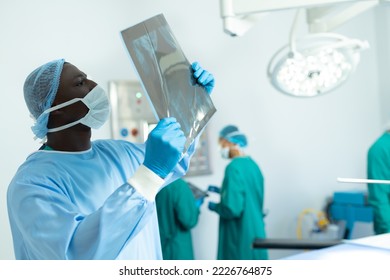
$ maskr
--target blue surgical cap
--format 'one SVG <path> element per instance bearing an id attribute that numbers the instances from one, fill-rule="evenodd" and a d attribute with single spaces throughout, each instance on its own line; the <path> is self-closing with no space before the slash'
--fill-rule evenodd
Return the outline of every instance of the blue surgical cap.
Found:
<path id="1" fill-rule="evenodd" d="M 247 144 L 247 139 L 245 135 L 241 132 L 239 130 L 237 126 L 231 125 L 227 125 L 221 130 L 219 136 L 224 139 L 234 144 L 236 144 L 240 146 L 241 147 L 246 147 L 248 143 Z"/>
<path id="2" fill-rule="evenodd" d="M 61 74 L 65 60 L 63 59 L 59 59 L 47 63 L 34 70 L 26 79 L 24 86 L 24 98 L 29 111 L 36 121 L 33 127 L 32 125 L 32 130 L 36 137 L 41 139 L 45 137 L 47 133 L 47 127 L 49 116 L 49 114 L 41 114 L 46 110 L 51 107 L 59 87 L 60 79 Z"/>

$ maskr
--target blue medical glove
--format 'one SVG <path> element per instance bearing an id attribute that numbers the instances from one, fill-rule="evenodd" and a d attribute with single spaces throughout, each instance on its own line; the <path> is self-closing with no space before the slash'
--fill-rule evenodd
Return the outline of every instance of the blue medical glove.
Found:
<path id="1" fill-rule="evenodd" d="M 177 119 L 171 117 L 160 120 L 156 127 L 150 132 L 146 143 L 144 165 L 163 179 L 169 174 L 179 161 L 185 146 L 186 138 L 183 132 L 180 128 L 180 124 L 175 120 Z"/>
<path id="2" fill-rule="evenodd" d="M 215 81 L 213 75 L 209 72 L 205 70 L 200 66 L 198 62 L 194 62 L 191 66 L 194 72 L 193 75 L 195 78 L 198 84 L 199 84 L 205 88 L 206 92 L 210 94 L 212 91 L 214 87 Z"/>
<path id="3" fill-rule="evenodd" d="M 197 208 L 200 208 L 204 201 L 204 197 L 200 197 L 202 198 L 197 199 L 195 202 Z"/>
<path id="4" fill-rule="evenodd" d="M 217 203 L 213 202 L 210 201 L 208 205 L 209 210 L 214 211 L 216 211 L 217 207 Z"/>
<path id="5" fill-rule="evenodd" d="M 208 187 L 208 191 L 216 193 L 220 193 L 221 190 L 220 187 L 211 185 Z"/>

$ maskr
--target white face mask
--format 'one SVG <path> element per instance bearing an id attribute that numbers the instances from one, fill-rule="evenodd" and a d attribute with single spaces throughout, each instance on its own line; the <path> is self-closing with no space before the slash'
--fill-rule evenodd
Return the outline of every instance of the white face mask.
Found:
<path id="1" fill-rule="evenodd" d="M 85 116 L 78 120 L 62 126 L 55 128 L 48 129 L 48 132 L 57 132 L 81 123 L 91 128 L 97 129 L 101 127 L 107 120 L 109 116 L 110 110 L 110 104 L 107 95 L 104 90 L 98 84 L 83 98 L 75 98 L 66 102 L 50 108 L 44 111 L 43 113 L 49 113 L 58 109 L 68 106 L 77 102 L 82 101 L 89 109 L 88 113 Z"/>
<path id="2" fill-rule="evenodd" d="M 229 159 L 230 151 L 229 147 L 223 147 L 225 148 L 220 148 L 220 153 L 222 158 L 227 159 Z"/>

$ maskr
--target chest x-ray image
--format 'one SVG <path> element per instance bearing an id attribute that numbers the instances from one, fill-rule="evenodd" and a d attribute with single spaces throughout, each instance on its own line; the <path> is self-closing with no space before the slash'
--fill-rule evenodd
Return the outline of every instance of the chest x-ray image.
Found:
<path id="1" fill-rule="evenodd" d="M 157 120 L 167 117 L 175 117 L 180 124 L 183 131 L 187 138 L 184 151 L 186 151 L 198 134 L 205 126 L 216 111 L 211 99 L 207 92 L 193 80 L 191 66 L 180 47 L 163 15 L 160 14 L 122 31 L 121 34 L 132 61 L 139 76 L 150 101 Z"/>

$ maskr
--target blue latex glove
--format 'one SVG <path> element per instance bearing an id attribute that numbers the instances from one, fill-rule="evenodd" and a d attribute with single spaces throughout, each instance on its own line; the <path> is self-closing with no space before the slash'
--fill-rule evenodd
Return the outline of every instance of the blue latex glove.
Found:
<path id="1" fill-rule="evenodd" d="M 204 201 L 204 197 L 197 199 L 195 202 L 197 208 L 200 208 Z"/>
<path id="2" fill-rule="evenodd" d="M 191 66 L 193 71 L 194 71 L 193 75 L 195 78 L 198 84 L 204 87 L 207 93 L 211 93 L 214 87 L 215 81 L 213 75 L 209 72 L 205 70 L 200 66 L 198 62 L 194 62 Z"/>
<path id="3" fill-rule="evenodd" d="M 213 202 L 210 201 L 208 205 L 209 210 L 214 211 L 216 211 L 217 207 L 217 203 Z"/>
<path id="4" fill-rule="evenodd" d="M 183 132 L 180 128 L 180 124 L 175 119 L 171 117 L 160 120 L 156 127 L 150 132 L 146 143 L 144 165 L 163 179 L 168 175 L 177 164 L 181 158 L 184 149 L 186 138 Z"/>
<path id="5" fill-rule="evenodd" d="M 209 186 L 208 187 L 208 191 L 216 193 L 220 193 L 221 191 L 220 187 L 211 185 Z"/>

